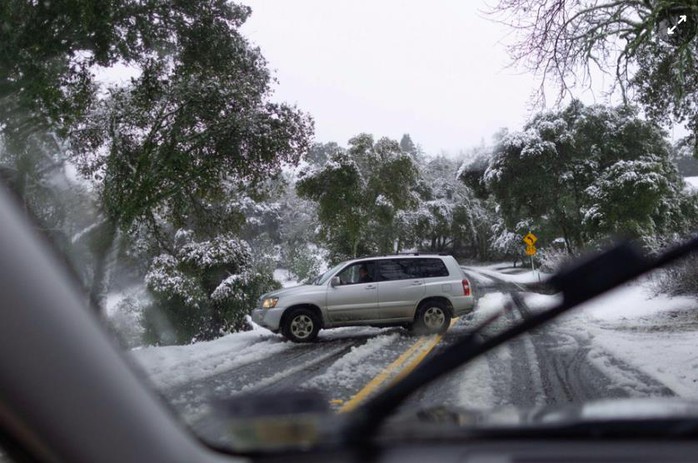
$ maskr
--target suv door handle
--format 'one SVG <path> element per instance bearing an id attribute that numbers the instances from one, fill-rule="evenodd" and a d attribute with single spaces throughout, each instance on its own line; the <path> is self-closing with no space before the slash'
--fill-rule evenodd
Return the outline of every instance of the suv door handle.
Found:
<path id="1" fill-rule="evenodd" d="M 367 290 L 374 289 L 377 287 L 374 285 L 367 285 L 365 288 Z"/>
<path id="2" fill-rule="evenodd" d="M 411 285 L 414 286 L 421 285 L 424 283 L 421 281 L 413 281 Z"/>

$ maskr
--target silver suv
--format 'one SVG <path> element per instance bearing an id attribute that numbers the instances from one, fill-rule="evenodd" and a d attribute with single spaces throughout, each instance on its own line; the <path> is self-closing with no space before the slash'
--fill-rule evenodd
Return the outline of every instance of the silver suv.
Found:
<path id="1" fill-rule="evenodd" d="M 320 329 L 354 325 L 391 326 L 404 326 L 420 333 L 442 333 L 449 327 L 451 318 L 471 311 L 475 303 L 470 283 L 455 259 L 451 256 L 433 255 L 398 255 L 356 259 L 341 263 L 314 280 L 312 284 L 282 289 L 265 294 L 259 300 L 259 306 L 252 311 L 252 318 L 254 322 L 275 332 L 280 332 L 287 338 L 295 342 L 310 342 L 316 338 Z"/>

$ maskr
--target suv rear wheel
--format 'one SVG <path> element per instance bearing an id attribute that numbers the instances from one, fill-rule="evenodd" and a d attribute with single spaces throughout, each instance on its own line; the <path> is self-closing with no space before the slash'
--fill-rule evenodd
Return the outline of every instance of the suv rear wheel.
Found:
<path id="1" fill-rule="evenodd" d="M 288 315 L 284 317 L 281 327 L 281 332 L 283 336 L 292 341 L 300 343 L 305 342 L 311 342 L 316 339 L 320 328 L 320 321 L 315 313 L 311 310 L 303 308 L 298 308 L 290 311 Z"/>
<path id="2" fill-rule="evenodd" d="M 444 333 L 449 327 L 451 318 L 449 309 L 445 303 L 437 300 L 430 300 L 422 303 L 419 307 L 415 316 L 414 331 L 420 334 Z"/>

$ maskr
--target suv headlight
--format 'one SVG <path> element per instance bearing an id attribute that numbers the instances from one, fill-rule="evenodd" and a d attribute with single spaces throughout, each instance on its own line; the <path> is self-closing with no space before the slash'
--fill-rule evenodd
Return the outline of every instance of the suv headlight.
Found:
<path id="1" fill-rule="evenodd" d="M 277 303 L 279 298 L 277 297 L 269 297 L 271 298 L 267 298 L 263 299 L 262 304 L 262 308 L 270 309 L 275 307 Z"/>

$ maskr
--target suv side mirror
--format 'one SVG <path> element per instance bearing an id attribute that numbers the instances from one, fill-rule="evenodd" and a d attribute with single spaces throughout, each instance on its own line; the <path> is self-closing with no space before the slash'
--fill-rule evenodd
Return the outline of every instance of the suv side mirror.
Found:
<path id="1" fill-rule="evenodd" d="M 330 281 L 330 285 L 333 287 L 341 285 L 341 282 L 340 277 L 336 276 L 334 276 Z"/>

